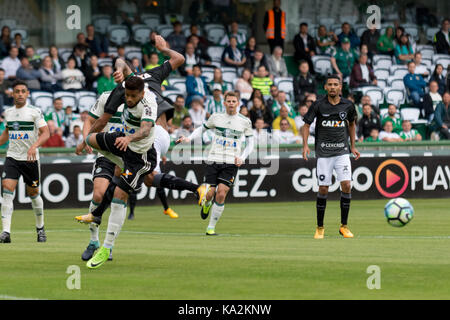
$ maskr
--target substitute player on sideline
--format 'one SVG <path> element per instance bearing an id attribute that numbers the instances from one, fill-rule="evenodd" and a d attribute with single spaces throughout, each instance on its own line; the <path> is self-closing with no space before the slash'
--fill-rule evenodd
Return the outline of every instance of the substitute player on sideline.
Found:
<path id="1" fill-rule="evenodd" d="M 215 132 L 212 142 L 212 146 L 208 154 L 206 171 L 204 182 L 209 186 L 205 200 L 202 206 L 201 213 L 202 219 L 206 219 L 211 210 L 210 220 L 206 231 L 206 235 L 218 235 L 215 231 L 215 227 L 223 212 L 225 199 L 229 191 L 232 186 L 239 167 L 243 164 L 246 158 L 251 154 L 254 146 L 252 124 L 250 119 L 238 113 L 237 108 L 239 104 L 237 96 L 234 92 L 229 92 L 225 94 L 224 101 L 226 112 L 221 112 L 213 113 L 204 125 L 198 128 L 188 137 L 181 136 L 176 143 L 188 143 L 193 140 L 200 139 L 206 130 L 211 129 Z M 241 154 L 242 137 L 246 137 L 246 147 Z"/>
<path id="2" fill-rule="evenodd" d="M 350 156 L 350 152 L 355 156 L 355 160 L 359 160 L 360 154 L 355 146 L 356 126 L 357 114 L 353 103 L 349 100 L 341 97 L 342 84 L 338 75 L 332 75 L 327 78 L 324 88 L 327 92 L 326 96 L 316 101 L 309 109 L 304 118 L 305 125 L 302 127 L 303 145 L 303 158 L 307 161 L 310 151 L 307 143 L 311 124 L 316 118 L 315 137 L 315 148 L 317 160 L 317 167 L 316 171 L 319 187 L 316 206 L 317 210 L 317 228 L 314 237 L 316 239 L 324 239 L 324 218 L 328 193 L 328 189 L 332 182 L 333 170 L 336 170 L 337 178 L 341 185 L 341 198 L 340 202 L 341 214 L 341 225 L 338 232 L 346 238 L 352 238 L 353 236 L 347 225 L 351 198 L 351 182 L 352 178 Z"/>
<path id="3" fill-rule="evenodd" d="M 43 201 L 39 193 L 40 173 L 39 153 L 38 149 L 47 141 L 50 136 L 48 128 L 41 111 L 37 108 L 28 104 L 27 99 L 29 95 L 29 91 L 26 83 L 21 81 L 16 81 L 13 85 L 13 91 L 14 107 L 10 108 L 5 111 L 5 118 L 6 126 L 5 130 L 0 137 L 0 145 L 5 144 L 9 139 L 9 144 L 4 165 L 4 170 L 2 176 L 3 199 L 1 207 L 1 216 L 3 231 L 0 235 L 0 243 L 11 243 L 10 231 L 13 209 L 14 191 L 16 188 L 20 176 L 23 176 L 26 187 L 27 194 L 31 199 L 32 207 L 35 214 L 36 220 L 37 242 L 46 242 L 46 236 L 44 228 L 44 220 Z"/>

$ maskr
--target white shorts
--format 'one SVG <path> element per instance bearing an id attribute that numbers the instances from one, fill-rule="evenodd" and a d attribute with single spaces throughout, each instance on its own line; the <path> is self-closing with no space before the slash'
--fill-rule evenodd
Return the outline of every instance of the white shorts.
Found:
<path id="1" fill-rule="evenodd" d="M 337 175 L 337 179 L 339 182 L 346 181 L 351 181 L 352 179 L 350 158 L 349 154 L 342 155 L 333 157 L 322 157 L 317 159 L 317 168 L 316 173 L 319 186 L 329 186 L 332 184 L 333 168 Z"/>

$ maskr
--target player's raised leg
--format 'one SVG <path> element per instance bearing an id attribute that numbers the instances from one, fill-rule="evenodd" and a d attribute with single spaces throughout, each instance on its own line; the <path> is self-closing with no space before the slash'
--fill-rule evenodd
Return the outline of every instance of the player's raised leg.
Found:
<path id="1" fill-rule="evenodd" d="M 215 228 L 217 223 L 221 217 L 225 207 L 225 200 L 228 193 L 231 187 L 224 184 L 220 183 L 219 184 L 215 195 L 215 199 L 210 210 L 211 211 L 211 215 L 210 219 L 209 224 L 206 231 L 206 235 L 217 235 Z"/>
<path id="2" fill-rule="evenodd" d="M 13 179 L 3 179 L 2 182 L 3 196 L 3 200 L 1 206 L 1 215 L 2 225 L 3 229 L 0 235 L 0 243 L 10 243 L 11 241 L 10 232 L 11 234 L 11 224 L 13 209 L 14 191 L 17 185 L 17 180 Z"/>
<path id="3" fill-rule="evenodd" d="M 35 215 L 36 221 L 37 242 L 46 242 L 47 239 L 44 227 L 44 209 L 43 200 L 39 192 L 39 187 L 32 187 L 27 185 L 26 189 L 28 195 L 31 199 L 32 207 Z"/>

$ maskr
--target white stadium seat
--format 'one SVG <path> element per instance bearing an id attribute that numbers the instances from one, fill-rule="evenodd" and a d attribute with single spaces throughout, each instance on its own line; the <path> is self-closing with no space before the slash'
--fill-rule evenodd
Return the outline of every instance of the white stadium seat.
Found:
<path id="1" fill-rule="evenodd" d="M 14 19 L 2 19 L 0 22 L 0 27 L 7 26 L 11 29 L 12 29 L 16 28 L 17 24 L 16 20 Z"/>
<path id="2" fill-rule="evenodd" d="M 312 58 L 313 65 L 316 72 L 318 72 L 323 75 L 328 75 L 326 74 L 332 73 L 332 67 L 331 63 L 330 58 L 329 56 L 319 55 L 314 55 Z"/>
<path id="3" fill-rule="evenodd" d="M 441 60 L 442 58 L 443 61 L 448 60 L 450 60 L 450 55 L 442 54 L 434 54 L 433 57 L 433 64 L 436 64 L 438 60 Z M 445 66 L 444 67 L 445 69 Z"/>
<path id="4" fill-rule="evenodd" d="M 103 15 L 103 16 L 96 18 L 92 17 L 93 24 L 96 31 L 102 34 L 106 34 L 108 28 L 112 23 L 111 17 L 107 16 L 108 15 Z"/>
<path id="5" fill-rule="evenodd" d="M 416 26 L 413 26 L 409 27 L 405 27 L 405 32 L 410 35 L 413 39 L 418 40 L 419 38 L 419 32 L 417 27 Z"/>
<path id="6" fill-rule="evenodd" d="M 171 25 L 160 25 L 157 27 L 157 31 L 163 38 L 167 38 L 173 31 L 173 26 Z"/>
<path id="7" fill-rule="evenodd" d="M 419 119 L 420 113 L 420 109 L 418 108 L 402 108 L 400 109 L 401 117 L 404 120 L 416 121 Z"/>
<path id="8" fill-rule="evenodd" d="M 22 37 L 22 40 L 24 43 L 28 41 L 28 31 L 26 29 L 22 28 L 14 28 L 13 30 L 12 28 L 10 35 L 11 33 L 11 39 L 14 39 L 15 34 L 20 33 Z"/>
<path id="9" fill-rule="evenodd" d="M 391 88 L 387 88 L 389 89 L 385 89 L 385 98 L 387 103 L 396 105 L 397 107 L 402 104 L 405 100 L 405 92 L 402 90 Z"/>
<path id="10" fill-rule="evenodd" d="M 399 68 L 400 69 L 396 69 L 392 74 L 395 78 L 399 78 L 403 79 L 404 76 L 408 74 L 408 70 L 407 69 Z"/>
<path id="11" fill-rule="evenodd" d="M 230 71 L 232 70 L 226 70 L 222 72 L 222 76 L 223 80 L 227 82 L 231 82 L 232 83 L 234 79 L 238 78 L 236 71 L 237 70 Z"/>
<path id="12" fill-rule="evenodd" d="M 35 103 L 33 102 L 37 99 L 35 98 L 41 97 L 43 96 L 52 98 L 53 100 L 53 94 L 49 92 L 45 91 L 34 91 L 30 94 L 32 102 Z"/>
<path id="13" fill-rule="evenodd" d="M 208 29 L 207 34 L 207 39 L 212 42 L 216 44 L 218 44 L 223 37 L 224 37 L 226 33 L 224 27 L 222 26 L 218 27 L 215 27 Z"/>
<path id="14" fill-rule="evenodd" d="M 137 58 L 138 58 L 140 62 L 142 59 L 142 54 L 141 50 L 129 50 L 125 55 L 127 59 L 131 61 L 132 59 Z"/>
<path id="15" fill-rule="evenodd" d="M 383 90 L 377 87 L 372 86 L 368 86 L 362 88 L 363 95 L 366 95 L 370 97 L 372 103 L 376 106 L 384 102 L 384 97 Z"/>
<path id="16" fill-rule="evenodd" d="M 403 83 L 403 78 L 399 79 L 400 78 L 390 78 L 388 79 L 389 85 L 390 87 L 396 89 L 405 91 L 403 90 L 405 90 L 404 81 Z"/>
<path id="17" fill-rule="evenodd" d="M 95 104 L 97 99 L 96 96 L 88 95 L 83 95 L 78 98 L 78 108 L 80 113 L 84 111 L 89 111 L 94 104 Z"/>
<path id="18" fill-rule="evenodd" d="M 45 96 L 41 95 L 43 96 L 39 96 L 34 99 L 32 105 L 33 105 L 41 109 L 41 110 L 44 114 L 46 113 L 52 108 L 53 104 L 53 97 Z"/>
<path id="19" fill-rule="evenodd" d="M 106 65 L 111 65 L 112 67 L 113 59 L 109 58 L 100 58 L 99 60 L 98 58 L 98 63 L 100 67 L 102 67 Z"/>
<path id="20" fill-rule="evenodd" d="M 379 68 L 374 70 L 374 73 L 378 80 L 383 79 L 388 79 L 390 75 L 390 73 L 388 69 Z"/>
<path id="21" fill-rule="evenodd" d="M 392 76 L 394 74 L 396 70 L 401 69 L 407 70 L 407 66 L 405 65 L 392 65 L 390 68 L 390 72 Z"/>
<path id="22" fill-rule="evenodd" d="M 109 40 L 117 45 L 122 45 L 128 42 L 129 42 L 130 38 L 129 30 L 126 26 L 122 25 L 112 25 L 108 27 Z"/>
<path id="23" fill-rule="evenodd" d="M 204 76 L 205 77 L 207 82 L 211 82 L 213 80 L 214 76 L 214 72 L 213 70 L 209 70 L 209 69 L 204 70 L 204 68 L 202 68 L 202 76 Z"/>
<path id="24" fill-rule="evenodd" d="M 426 36 L 427 40 L 431 41 L 432 42 L 436 33 L 440 31 L 440 28 L 428 28 L 426 31 Z"/>
<path id="25" fill-rule="evenodd" d="M 219 46 L 209 46 L 207 50 L 208 55 L 210 56 L 213 61 L 221 61 L 222 53 L 223 55 L 224 48 Z"/>
<path id="26" fill-rule="evenodd" d="M 175 101 L 177 96 L 180 95 L 186 96 L 186 92 L 182 92 L 177 90 L 166 90 L 164 91 L 163 92 L 163 96 L 173 101 Z"/>
<path id="27" fill-rule="evenodd" d="M 186 93 L 187 92 L 186 87 L 186 78 L 182 77 L 174 77 L 168 79 L 169 85 L 184 93 Z"/>

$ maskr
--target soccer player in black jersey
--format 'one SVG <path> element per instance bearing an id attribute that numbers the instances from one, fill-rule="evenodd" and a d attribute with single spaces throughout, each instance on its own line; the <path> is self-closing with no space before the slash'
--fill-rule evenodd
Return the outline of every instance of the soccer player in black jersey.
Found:
<path id="1" fill-rule="evenodd" d="M 341 212 L 341 225 L 338 232 L 346 238 L 352 238 L 353 236 L 347 225 L 348 216 L 350 207 L 351 195 L 351 182 L 352 176 L 351 171 L 350 152 L 354 155 L 356 160 L 361 156 L 355 146 L 356 132 L 356 125 L 357 115 L 354 104 L 349 100 L 341 97 L 342 84 L 338 75 L 332 75 L 327 78 L 324 88 L 327 92 L 326 96 L 313 103 L 304 118 L 305 125 L 302 127 L 303 145 L 303 158 L 307 161 L 310 151 L 307 143 L 311 124 L 316 118 L 315 135 L 315 149 L 317 161 L 317 167 L 316 171 L 319 188 L 316 205 L 317 211 L 317 228 L 314 237 L 316 239 L 323 239 L 324 235 L 324 228 L 323 224 L 328 193 L 328 189 L 332 181 L 333 169 L 337 173 L 337 179 L 341 185 L 341 198 L 340 202 Z"/>

